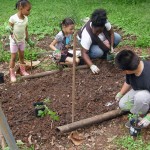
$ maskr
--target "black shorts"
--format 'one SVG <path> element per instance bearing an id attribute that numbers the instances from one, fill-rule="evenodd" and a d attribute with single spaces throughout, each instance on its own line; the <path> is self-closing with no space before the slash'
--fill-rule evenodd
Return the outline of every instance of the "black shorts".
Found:
<path id="1" fill-rule="evenodd" d="M 59 62 L 65 62 L 67 57 L 73 57 L 73 54 L 69 53 L 65 54 L 61 54 L 61 57 Z"/>

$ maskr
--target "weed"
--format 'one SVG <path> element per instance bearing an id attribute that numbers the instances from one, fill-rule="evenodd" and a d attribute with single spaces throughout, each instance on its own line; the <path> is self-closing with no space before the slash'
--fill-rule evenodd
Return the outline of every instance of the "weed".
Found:
<path id="1" fill-rule="evenodd" d="M 26 147 L 24 143 L 20 140 L 17 140 L 17 143 L 16 143 L 19 149 L 24 150 L 34 150 L 34 146 L 28 147 Z M 4 150 L 10 150 L 10 148 L 9 147 L 5 147 Z"/>
<path id="2" fill-rule="evenodd" d="M 39 69 L 40 68 L 46 71 L 53 70 L 58 70 L 58 65 L 55 63 L 50 62 L 50 60 L 43 62 L 39 65 Z"/>
<path id="3" fill-rule="evenodd" d="M 10 60 L 10 52 L 3 50 L 1 50 L 0 53 L 0 62 L 9 62 Z"/>
<path id="4" fill-rule="evenodd" d="M 137 137 L 135 141 L 134 138 L 130 136 L 122 136 L 124 137 L 119 137 L 118 139 L 114 141 L 118 146 L 118 149 L 122 149 L 133 150 L 138 150 L 136 149 L 141 150 L 149 150 L 150 146 L 150 143 L 146 143 L 146 142 L 142 140 L 141 136 Z"/>

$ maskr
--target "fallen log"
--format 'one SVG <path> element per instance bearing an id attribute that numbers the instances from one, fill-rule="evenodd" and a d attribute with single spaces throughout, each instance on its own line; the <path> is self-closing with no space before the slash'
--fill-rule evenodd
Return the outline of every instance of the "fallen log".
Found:
<path id="1" fill-rule="evenodd" d="M 33 74 L 26 76 L 22 76 L 21 79 L 30 79 L 35 78 L 42 77 L 56 73 L 61 72 L 60 70 L 52 70 L 54 71 L 49 71 L 38 73 L 31 75 Z M 83 65 L 81 66 L 77 66 L 76 69 L 85 69 L 89 67 L 87 65 Z M 66 68 L 62 70 L 68 71 L 72 69 L 73 68 Z"/>
<path id="2" fill-rule="evenodd" d="M 122 115 L 126 113 L 127 112 L 124 112 L 118 109 L 119 110 L 113 110 L 103 114 L 94 116 L 94 117 L 89 118 L 78 121 L 65 125 L 57 127 L 56 130 L 58 132 L 64 133 L 65 132 L 69 132 L 77 129 L 80 128 L 84 127 L 98 123 L 100 123 L 104 121 L 112 119 Z"/>

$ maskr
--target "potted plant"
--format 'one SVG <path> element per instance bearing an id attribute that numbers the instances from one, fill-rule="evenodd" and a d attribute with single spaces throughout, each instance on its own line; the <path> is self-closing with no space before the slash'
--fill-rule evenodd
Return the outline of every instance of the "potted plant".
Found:
<path id="1" fill-rule="evenodd" d="M 111 62 L 112 61 L 114 60 L 115 56 L 115 54 L 109 52 L 108 54 L 107 52 L 107 61 Z"/>
<path id="2" fill-rule="evenodd" d="M 36 117 L 43 117 L 47 115 L 49 115 L 51 118 L 52 119 L 55 121 L 59 121 L 59 117 L 56 112 L 53 111 L 47 107 L 46 103 L 49 103 L 51 101 L 49 99 L 45 99 L 44 102 L 37 102 L 32 105 L 35 107 L 35 113 Z"/>
<path id="3" fill-rule="evenodd" d="M 140 122 L 140 118 L 139 117 L 141 113 L 140 112 L 137 114 L 129 114 L 128 117 L 129 120 L 127 124 L 126 125 L 129 129 L 129 131 L 130 135 L 136 137 L 140 134 L 142 126 L 139 126 L 138 123 Z M 131 101 L 129 97 L 128 100 L 126 103 L 126 108 L 130 110 L 133 106 L 133 103 L 132 105 Z"/>
<path id="4" fill-rule="evenodd" d="M 137 117 L 140 115 L 130 114 L 129 115 L 130 126 L 129 131 L 130 135 L 136 137 L 140 134 L 142 128 L 143 127 L 138 125 L 138 124 L 140 121 L 141 120 Z"/>
<path id="5" fill-rule="evenodd" d="M 32 105 L 35 107 L 35 116 L 37 117 L 41 117 L 40 114 L 41 110 L 43 112 L 45 109 L 44 102 L 36 102 Z"/>

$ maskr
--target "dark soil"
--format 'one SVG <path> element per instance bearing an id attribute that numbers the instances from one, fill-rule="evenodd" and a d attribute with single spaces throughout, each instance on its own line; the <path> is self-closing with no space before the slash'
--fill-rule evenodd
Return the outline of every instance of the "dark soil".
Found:
<path id="1" fill-rule="evenodd" d="M 72 72 L 68 71 L 69 72 L 63 72 L 41 78 L 29 80 L 24 82 L 20 82 L 15 84 L 8 83 L 2 87 L 0 91 L 2 99 L 2 107 L 8 119 L 8 122 L 11 128 L 16 139 L 20 139 L 27 143 L 29 142 L 27 140 L 30 135 L 32 135 L 33 142 L 35 139 L 40 144 L 47 142 L 56 134 L 55 129 L 58 126 L 67 124 L 71 122 L 71 102 L 72 80 Z M 104 60 L 97 61 L 97 64 L 101 70 L 99 75 L 93 75 L 89 69 L 80 70 L 76 72 L 76 94 L 75 117 L 75 121 L 80 120 L 115 109 L 119 106 L 114 100 L 115 95 L 118 91 L 122 84 L 122 82 L 117 82 L 123 80 L 123 75 L 118 72 L 114 65 L 109 63 Z M 48 98 L 52 101 L 48 105 L 50 109 L 57 112 L 60 117 L 60 122 L 52 122 L 49 116 L 42 118 L 36 118 L 34 114 L 34 110 L 33 103 L 38 101 L 42 101 L 46 98 Z M 108 102 L 113 103 L 111 106 L 105 106 Z M 38 138 L 38 134 L 40 134 L 40 138 Z M 57 136 L 57 138 L 61 138 L 61 136 Z M 51 123 L 53 127 L 51 130 Z M 49 144 L 49 148 L 51 148 Z"/>
<path id="2" fill-rule="evenodd" d="M 56 127 L 70 123 L 71 123 L 72 87 L 72 71 L 62 71 L 62 72 L 44 77 L 24 81 L 13 84 L 9 83 L 7 75 L 5 79 L 5 84 L 0 85 L 0 97 L 2 101 L 2 108 L 8 120 L 8 122 L 15 138 L 21 140 L 29 146 L 31 142 L 35 145 L 36 149 L 43 150 L 80 150 L 85 149 L 90 150 L 92 149 L 97 150 L 118 149 L 116 145 L 112 145 L 110 138 L 117 137 L 120 135 L 123 135 L 128 132 L 124 127 L 124 122 L 127 121 L 127 117 L 121 117 L 108 122 L 106 122 L 82 129 L 77 130 L 85 134 L 86 140 L 81 146 L 75 147 L 67 138 L 68 134 L 59 134 L 55 131 Z M 98 60 L 94 63 L 100 68 L 100 73 L 97 75 L 93 75 L 90 69 L 84 69 L 76 71 L 76 82 L 75 117 L 75 121 L 83 119 L 107 112 L 118 108 L 118 102 L 115 101 L 114 98 L 116 94 L 120 89 L 124 81 L 124 75 L 119 72 L 113 64 L 108 62 L 105 60 Z M 35 102 L 42 101 L 47 98 L 49 98 L 51 102 L 47 104 L 50 109 L 56 112 L 60 117 L 60 121 L 53 121 L 48 115 L 42 118 L 38 118 L 35 116 L 33 103 Z M 38 47 L 49 50 L 50 38 L 47 36 L 37 44 Z M 140 55 L 142 49 L 126 46 L 122 47 L 116 48 L 116 52 L 122 49 L 131 49 L 135 51 Z M 36 68 L 32 73 L 38 72 L 43 70 Z M 150 138 L 144 135 L 145 139 L 150 139 Z M 31 137 L 31 141 L 29 140 Z"/>

